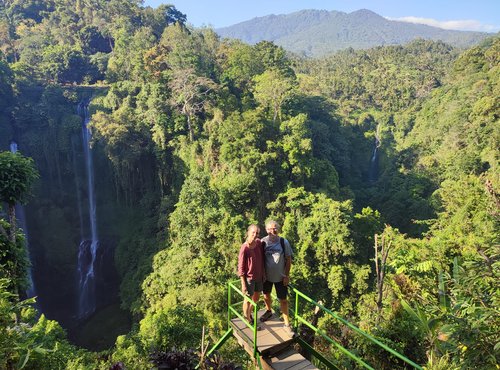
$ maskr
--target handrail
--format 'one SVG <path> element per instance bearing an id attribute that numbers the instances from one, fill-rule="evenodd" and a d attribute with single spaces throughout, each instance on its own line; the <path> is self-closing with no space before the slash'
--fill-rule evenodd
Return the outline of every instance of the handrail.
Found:
<path id="1" fill-rule="evenodd" d="M 295 328 L 300 322 L 308 327 L 338 349 L 345 355 L 356 362 L 364 368 L 373 370 L 375 369 L 326 334 L 325 331 L 313 325 L 299 314 L 299 308 L 300 298 L 309 303 L 314 305 L 324 312 L 348 327 L 352 330 L 411 366 L 418 370 L 423 370 L 423 368 L 403 355 L 384 344 L 371 335 L 363 331 L 321 304 L 310 298 L 290 284 L 290 291 L 295 294 L 295 306 L 293 312 L 294 324 Z M 249 297 L 242 292 L 236 285 L 240 281 L 230 281 L 228 284 L 228 334 L 231 327 L 230 324 L 232 314 L 239 318 L 253 333 L 253 353 L 256 363 L 260 365 L 260 355 L 258 351 L 257 340 L 257 312 L 258 305 Z M 253 316 L 254 320 L 253 325 L 240 313 L 242 307 L 235 308 L 236 305 L 240 305 L 244 301 L 249 302 L 253 308 Z M 329 367 L 335 366 L 331 362 L 313 350 L 316 358 Z M 232 291 L 238 293 L 244 300 L 232 304 Z M 304 341 L 298 339 L 299 344 Z"/>
<path id="2" fill-rule="evenodd" d="M 332 339 L 322 330 L 314 326 L 301 317 L 299 315 L 298 320 L 306 325 L 329 342 L 337 347 L 339 350 L 352 359 L 357 362 L 365 368 L 372 370 L 376 370 L 375 369 L 358 357 L 338 343 Z"/>
<path id="3" fill-rule="evenodd" d="M 240 290 L 235 284 L 235 282 L 229 282 L 228 283 L 228 325 L 230 324 L 231 316 L 231 312 L 241 319 L 244 324 L 252 330 L 253 334 L 253 354 L 256 361 L 260 361 L 258 352 L 257 339 L 257 304 Z M 253 317 L 254 321 L 252 326 L 239 312 L 239 310 L 236 310 L 231 303 L 231 290 L 233 290 L 243 297 L 244 301 L 249 302 L 253 307 Z M 238 304 L 242 302 L 238 302 L 234 304 Z"/>
<path id="4" fill-rule="evenodd" d="M 372 367 L 356 356 L 332 339 L 326 335 L 324 331 L 311 324 L 299 314 L 299 297 L 312 304 L 313 304 L 319 308 L 357 333 L 363 336 L 383 349 L 402 360 L 416 369 L 423 370 L 423 368 L 403 355 L 392 349 L 369 334 L 363 331 L 346 320 L 342 318 L 330 310 L 298 290 L 291 284 L 289 286 L 296 295 L 295 298 L 295 303 L 294 318 L 296 323 L 298 321 L 306 325 L 338 348 L 345 354 L 366 368 L 373 369 Z"/>

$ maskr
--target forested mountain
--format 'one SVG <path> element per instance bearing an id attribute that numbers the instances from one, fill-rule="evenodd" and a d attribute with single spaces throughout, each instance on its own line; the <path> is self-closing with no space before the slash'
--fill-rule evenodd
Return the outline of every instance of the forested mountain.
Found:
<path id="1" fill-rule="evenodd" d="M 418 38 L 436 41 L 440 40 L 456 47 L 471 47 L 490 35 L 486 33 L 446 30 L 429 26 L 389 20 L 367 9 L 363 9 L 350 13 L 321 10 L 303 10 L 289 14 L 271 15 L 256 18 L 230 26 L 217 29 L 216 32 L 222 37 L 234 38 L 252 44 L 265 40 L 270 41 L 298 55 L 313 57 L 323 56 L 339 50 L 350 48 L 359 49 L 365 49 L 377 46 L 406 44 Z"/>
<path id="2" fill-rule="evenodd" d="M 288 55 L 282 47 L 264 40 L 251 45 L 236 40 L 222 39 L 212 30 L 186 27 L 187 17 L 171 5 L 152 9 L 134 0 L 3 1 L 0 5 L 0 198 L 6 205 L 0 219 L 0 369 L 142 369 L 160 366 L 169 359 L 169 350 L 199 349 L 203 325 L 212 344 L 226 331 L 227 282 L 236 279 L 237 254 L 249 223 L 263 224 L 268 217 L 278 220 L 295 253 L 290 279 L 299 289 L 427 369 L 493 369 L 499 366 L 498 347 L 500 341 L 498 223 L 499 206 L 499 71 L 500 39 L 497 35 L 465 51 L 440 41 L 414 40 L 405 45 L 380 46 L 365 50 L 348 49 L 317 60 Z M 318 326 L 377 369 L 406 369 L 397 358 L 388 357 L 345 326 L 321 317 Z M 317 340 L 317 349 L 342 369 L 357 367 L 336 348 Z M 252 369 L 252 363 L 234 341 L 222 347 L 222 358 Z M 30 266 L 38 303 L 25 302 Z M 26 201 L 33 182 L 24 225 L 15 205 Z M 196 364 L 196 355 L 184 352 L 187 361 Z M 375 260 L 385 273 L 377 275 Z M 357 15 L 374 16 L 364 10 Z"/>

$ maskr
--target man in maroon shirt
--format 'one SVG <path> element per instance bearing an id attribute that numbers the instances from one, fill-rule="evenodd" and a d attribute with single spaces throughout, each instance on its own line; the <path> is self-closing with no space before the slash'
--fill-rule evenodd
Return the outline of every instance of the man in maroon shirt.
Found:
<path id="1" fill-rule="evenodd" d="M 264 273 L 262 246 L 261 242 L 258 238 L 260 231 L 259 227 L 253 223 L 247 230 L 247 237 L 245 243 L 242 244 L 239 254 L 238 261 L 238 275 L 241 281 L 241 289 L 243 293 L 252 298 L 253 301 L 257 303 L 260 297 L 260 293 L 263 289 Z M 244 300 L 243 303 L 243 314 L 250 323 L 253 323 L 253 319 L 251 316 L 251 303 Z"/>

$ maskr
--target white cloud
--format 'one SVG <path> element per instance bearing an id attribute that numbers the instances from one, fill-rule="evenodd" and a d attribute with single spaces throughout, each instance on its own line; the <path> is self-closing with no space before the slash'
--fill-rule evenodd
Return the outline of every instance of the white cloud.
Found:
<path id="1" fill-rule="evenodd" d="M 390 20 L 398 21 L 421 24 L 440 28 L 450 30 L 478 31 L 485 32 L 498 32 L 500 28 L 499 26 L 484 24 L 476 20 L 459 20 L 441 21 L 430 18 L 424 18 L 409 16 L 406 17 L 396 18 L 385 17 Z"/>

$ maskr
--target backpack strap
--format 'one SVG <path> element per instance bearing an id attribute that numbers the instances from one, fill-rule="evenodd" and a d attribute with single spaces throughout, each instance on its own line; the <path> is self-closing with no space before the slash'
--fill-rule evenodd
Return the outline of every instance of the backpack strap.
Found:
<path id="1" fill-rule="evenodd" d="M 280 244 L 282 248 L 283 255 L 285 255 L 285 241 L 283 237 L 280 237 Z"/>
<path id="2" fill-rule="evenodd" d="M 262 266 L 266 266 L 266 242 L 261 241 L 260 243 L 262 252 Z"/>

